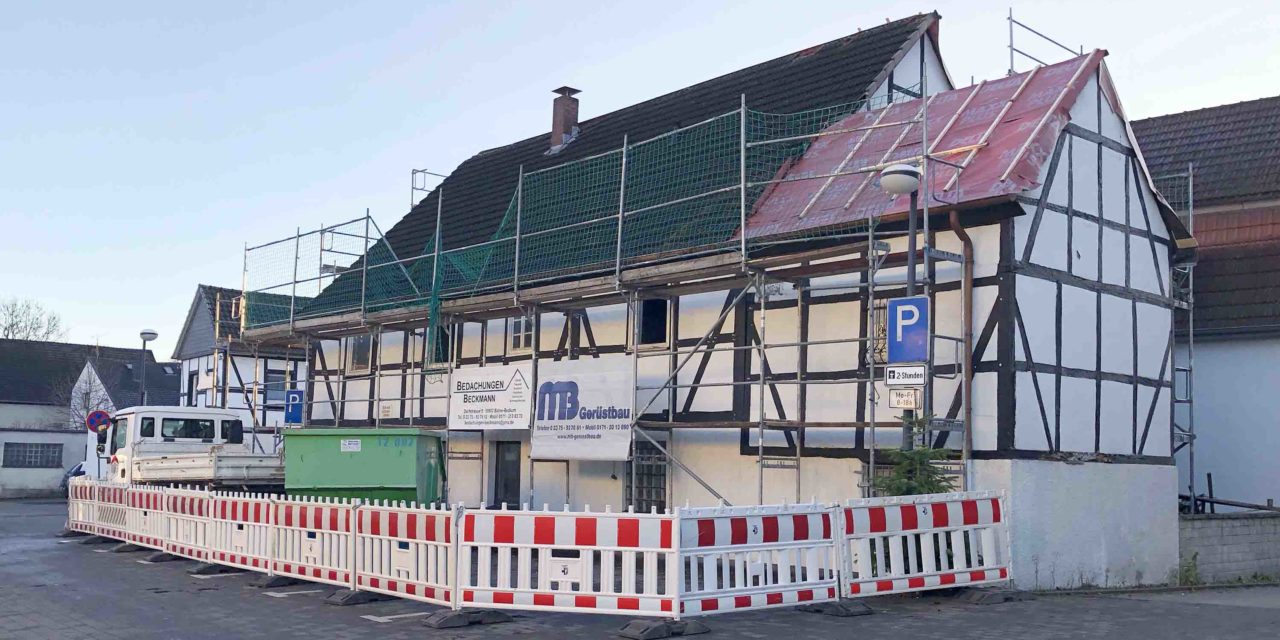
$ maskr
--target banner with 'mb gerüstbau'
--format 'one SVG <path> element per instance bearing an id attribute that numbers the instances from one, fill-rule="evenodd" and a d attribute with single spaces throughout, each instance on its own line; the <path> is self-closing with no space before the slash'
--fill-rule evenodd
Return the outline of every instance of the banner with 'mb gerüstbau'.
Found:
<path id="1" fill-rule="evenodd" d="M 544 363 L 539 366 L 535 403 L 535 417 L 532 435 L 532 457 L 537 459 L 626 461 L 629 454 L 635 383 L 633 364 L 628 358 L 591 358 Z"/>

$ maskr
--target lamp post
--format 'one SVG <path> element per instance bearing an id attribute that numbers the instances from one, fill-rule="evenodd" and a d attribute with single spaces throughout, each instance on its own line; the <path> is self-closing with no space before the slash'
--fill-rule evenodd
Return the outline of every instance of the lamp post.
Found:
<path id="1" fill-rule="evenodd" d="M 894 164 L 881 171 L 881 189 L 895 196 L 909 194 L 907 250 L 907 271 L 906 296 L 914 296 L 916 292 L 916 250 L 918 191 L 922 171 L 916 166 L 904 164 Z M 902 450 L 911 450 L 914 445 L 914 436 L 912 427 L 908 425 L 903 427 Z M 911 423 L 915 417 L 915 411 L 908 409 L 903 412 L 904 421 Z"/>
<path id="2" fill-rule="evenodd" d="M 140 371 L 140 404 L 144 406 L 147 404 L 147 397 L 145 371 L 147 342 L 153 341 L 158 337 L 158 333 L 154 330 L 150 329 L 144 329 L 139 334 L 142 341 L 142 351 L 140 355 L 141 364 Z"/>

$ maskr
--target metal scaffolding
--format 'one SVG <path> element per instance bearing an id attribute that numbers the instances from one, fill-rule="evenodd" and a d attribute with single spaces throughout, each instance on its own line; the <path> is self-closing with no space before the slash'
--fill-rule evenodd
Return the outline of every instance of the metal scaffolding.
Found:
<path id="1" fill-rule="evenodd" d="M 799 501 L 806 429 L 839 428 L 867 434 L 867 459 L 856 482 L 862 496 L 873 495 L 877 464 L 877 430 L 901 425 L 877 420 L 877 384 L 883 380 L 878 340 L 877 290 L 920 287 L 932 299 L 936 260 L 954 261 L 969 269 L 965 257 L 935 249 L 930 204 L 953 205 L 931 191 L 932 162 L 954 174 L 945 189 L 959 191 L 959 177 L 973 154 L 956 163 L 945 158 L 972 149 L 936 150 L 927 127 L 930 96 L 922 81 L 920 107 L 911 119 L 883 124 L 884 110 L 872 125 L 850 129 L 836 126 L 848 114 L 874 106 L 863 102 L 793 115 L 750 112 L 745 94 L 736 111 L 635 144 L 624 138 L 622 149 L 536 171 L 521 169 L 508 214 L 494 240 L 458 248 L 443 248 L 443 187 L 435 188 L 436 224 L 433 237 L 418 255 L 400 259 L 369 216 L 247 249 L 241 323 L 251 340 L 303 345 L 309 354 L 317 341 L 384 331 L 404 331 L 417 370 L 399 367 L 384 371 L 373 356 L 369 397 L 307 396 L 306 427 L 315 405 L 329 405 L 335 426 L 382 425 L 382 389 L 389 378 L 400 382 L 409 426 L 447 430 L 444 418 L 426 415 L 426 376 L 450 377 L 460 358 L 463 324 L 482 322 L 480 363 L 485 361 L 487 319 L 533 317 L 533 388 L 537 388 L 540 316 L 626 302 L 628 310 L 628 353 L 637 372 L 641 358 L 667 358 L 669 374 L 659 386 L 636 383 L 636 394 L 651 392 L 648 402 L 632 411 L 633 436 L 629 503 L 637 502 L 637 443 L 645 442 L 719 500 L 726 498 L 651 432 L 682 429 L 753 429 L 756 435 L 757 497 L 764 501 L 766 469 L 794 471 L 795 500 Z M 765 191 L 786 180 L 832 180 L 857 173 L 870 176 L 900 162 L 918 163 L 924 192 L 918 212 L 913 193 L 908 230 L 879 231 L 875 216 L 854 224 L 771 237 L 750 237 L 748 224 L 753 205 Z M 801 301 L 814 291 L 838 289 L 866 292 L 862 336 L 813 340 L 804 327 L 792 342 L 768 342 L 769 284 L 791 284 Z M 646 297 L 675 299 L 695 292 L 733 291 L 720 316 L 693 346 L 685 349 L 671 330 L 666 350 L 639 349 L 639 302 Z M 780 169 L 823 136 L 897 126 L 904 129 L 880 163 L 813 175 L 783 177 Z M 801 395 L 812 385 L 854 385 L 870 414 L 866 422 L 810 423 L 802 410 L 796 421 L 770 420 L 765 397 L 776 385 L 798 385 Z M 681 388 L 756 387 L 756 416 L 719 423 L 677 423 L 674 407 Z M 769 364 L 769 350 L 794 348 L 805 355 L 811 347 L 836 348 L 854 345 L 867 374 L 840 378 L 808 379 L 803 365 L 792 380 L 773 376 Z M 695 356 L 721 352 L 747 353 L 747 377 L 728 381 L 680 383 L 680 373 Z M 714 338 L 729 315 L 751 308 L 757 316 L 760 331 L 745 344 L 721 345 Z M 931 420 L 930 429 L 967 432 L 960 459 L 962 488 L 969 487 L 968 395 L 964 394 L 962 420 Z M 937 335 L 930 323 L 922 415 L 932 417 L 935 339 L 964 344 L 965 338 Z M 286 384 L 345 386 L 346 367 L 319 366 L 336 373 L 321 380 L 314 359 L 308 359 L 308 379 Z M 784 431 L 794 455 L 766 455 L 766 432 Z M 681 162 L 707 170 L 708 175 L 670 186 L 655 178 L 680 174 Z M 918 125 L 920 151 L 904 159 L 892 159 L 909 132 Z M 670 403 L 666 423 L 643 419 L 664 392 Z M 811 285 L 812 278 L 860 273 L 854 284 Z M 480 460 L 484 485 L 483 451 L 454 451 L 445 440 L 449 460 Z M 346 416 L 350 403 L 372 404 L 372 420 Z M 695 213 L 698 217 L 673 234 L 654 227 Z M 881 281 L 882 269 L 908 267 L 905 281 Z M 908 251 L 894 255 L 886 238 L 906 235 Z M 412 172 L 411 202 L 426 189 Z M 901 444 L 908 449 L 917 442 L 909 429 Z M 532 495 L 534 462 L 530 460 L 528 490 Z M 859 252 L 856 260 L 829 260 Z M 569 256 L 568 236 L 579 244 Z M 277 278 L 289 267 L 293 277 Z M 973 314 L 966 299 L 962 313 Z"/>

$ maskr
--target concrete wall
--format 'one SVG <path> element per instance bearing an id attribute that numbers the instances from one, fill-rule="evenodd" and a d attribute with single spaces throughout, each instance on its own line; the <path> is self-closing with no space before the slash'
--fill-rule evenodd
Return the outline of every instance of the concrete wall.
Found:
<path id="1" fill-rule="evenodd" d="M 13 428 L 57 428 L 63 426 L 67 418 L 66 412 L 58 407 L 46 405 L 7 403 L 0 403 L 0 429 Z"/>
<path id="2" fill-rule="evenodd" d="M 995 460 L 975 462 L 975 488 L 981 490 L 1003 490 L 1007 492 L 1012 553 L 1012 580 L 1017 589 L 1065 589 L 1085 587 L 1113 587 L 1168 583 L 1176 579 L 1178 560 L 1178 523 L 1174 496 L 1176 471 L 1172 465 L 1081 463 L 1029 460 Z"/>
<path id="3" fill-rule="evenodd" d="M 1280 360 L 1280 337 L 1247 339 L 1213 340 L 1198 339 L 1195 346 L 1194 393 L 1197 438 L 1195 450 L 1196 493 L 1207 493 L 1206 474 L 1213 474 L 1215 496 L 1238 501 L 1264 504 L 1268 498 L 1280 499 L 1280 465 L 1276 464 L 1274 454 L 1280 445 L 1280 394 L 1266 392 L 1280 387 L 1280 371 L 1274 364 Z M 1184 494 L 1187 490 L 1189 450 L 1185 449 L 1176 456 L 1180 474 L 1179 488 Z M 1186 421 L 1186 406 L 1178 406 L 1178 420 Z M 1184 381 L 1179 379 L 1179 391 L 1184 389 Z"/>
<path id="4" fill-rule="evenodd" d="M 10 430 L 0 429 L 0 453 L 7 442 L 24 443 L 59 443 L 63 444 L 62 465 L 58 468 L 11 468 L 0 466 L 0 499 L 36 497 L 49 497 L 59 495 L 59 484 L 65 471 L 83 459 L 82 434 L 77 431 L 50 431 Z"/>
<path id="5" fill-rule="evenodd" d="M 1280 512 L 1248 512 L 1223 514 L 1183 515 L 1180 519 L 1179 528 L 1180 554 L 1184 568 L 1182 578 L 1203 583 L 1217 583 L 1257 577 L 1280 577 Z"/>

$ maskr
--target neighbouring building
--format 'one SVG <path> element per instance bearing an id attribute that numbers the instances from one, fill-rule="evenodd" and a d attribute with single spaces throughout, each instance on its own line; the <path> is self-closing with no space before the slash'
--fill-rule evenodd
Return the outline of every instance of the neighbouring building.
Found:
<path id="1" fill-rule="evenodd" d="M 88 433 L 84 423 L 87 413 L 97 409 L 110 410 L 136 403 L 139 384 L 139 369 L 145 358 L 148 368 L 147 388 L 153 404 L 171 404 L 175 402 L 178 365 L 174 363 L 157 363 L 150 351 L 53 342 L 0 339 L 0 445 L 4 457 L 0 464 L 0 498 L 55 495 L 64 472 L 80 462 L 86 462 L 86 470 L 92 473 L 96 459 L 96 436 Z"/>
<path id="2" fill-rule="evenodd" d="M 257 450 L 274 451 L 273 437 L 285 424 L 286 391 L 297 388 L 307 374 L 303 351 L 267 346 L 256 348 L 239 340 L 240 332 L 239 301 L 242 291 L 207 285 L 199 285 L 188 312 L 173 355 L 181 364 L 181 383 L 178 402 L 181 406 L 229 408 L 243 411 L 246 430 L 257 435 L 251 442 Z"/>
<path id="3" fill-rule="evenodd" d="M 1159 583 L 1177 571 L 1178 547 L 1170 407 L 1172 323 L 1171 263 L 1195 247 L 1184 226 L 1154 190 L 1100 51 L 969 87 L 953 88 L 938 56 L 938 16 L 927 14 L 892 22 L 579 123 L 576 89 L 557 89 L 550 138 L 545 134 L 479 153 L 458 167 L 383 236 L 365 218 L 248 252 L 244 341 L 307 349 L 311 367 L 305 383 L 307 427 L 417 426 L 447 434 L 448 498 L 470 504 L 523 503 L 643 509 L 857 497 L 866 494 L 889 453 L 912 442 L 950 449 L 970 488 L 1008 491 L 1014 546 L 1014 580 L 1022 588 Z M 884 376 L 893 345 L 888 308 L 908 295 L 911 263 L 930 314 L 921 413 L 936 416 L 922 434 L 905 435 Z M 890 195 L 877 177 L 890 164 L 920 162 L 926 147 L 930 156 L 919 199 Z M 922 209 L 915 241 L 908 234 L 911 207 Z M 283 275 L 271 266 L 296 262 L 303 270 Z M 293 242 L 294 261 L 279 256 Z"/>
<path id="4" fill-rule="evenodd" d="M 1259 505 L 1280 497 L 1280 470 L 1270 453 L 1280 445 L 1280 432 L 1275 428 L 1280 410 L 1280 377 L 1275 364 L 1280 361 L 1280 158 L 1274 149 L 1280 137 L 1280 96 L 1150 118 L 1132 123 L 1150 168 L 1183 217 L 1194 209 L 1194 233 L 1201 247 L 1194 271 L 1194 330 L 1185 323 L 1178 327 L 1179 348 L 1194 377 L 1190 405 L 1180 407 L 1179 420 L 1188 421 L 1194 406 L 1195 447 L 1182 447 L 1177 456 L 1183 494 L 1190 490 L 1193 451 L 1196 493 Z M 1179 396 L 1187 396 L 1187 375 L 1179 373 Z M 1193 361 L 1188 344 L 1192 333 L 1194 337 Z"/>

